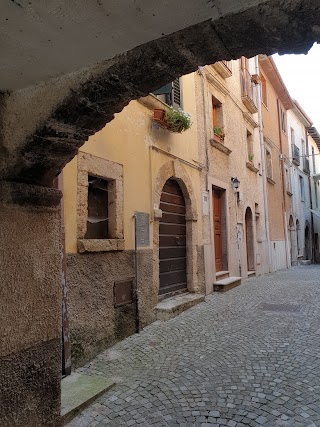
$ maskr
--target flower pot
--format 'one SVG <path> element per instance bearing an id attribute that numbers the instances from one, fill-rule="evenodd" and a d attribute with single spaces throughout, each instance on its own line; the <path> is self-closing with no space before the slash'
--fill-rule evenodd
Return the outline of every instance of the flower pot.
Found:
<path id="1" fill-rule="evenodd" d="M 154 117 L 153 115 L 154 120 L 158 121 L 163 122 L 165 117 L 165 110 L 163 109 L 154 109 Z"/>
<path id="2" fill-rule="evenodd" d="M 224 138 L 224 134 L 223 136 L 216 134 L 214 134 L 214 140 L 220 143 L 223 143 Z"/>

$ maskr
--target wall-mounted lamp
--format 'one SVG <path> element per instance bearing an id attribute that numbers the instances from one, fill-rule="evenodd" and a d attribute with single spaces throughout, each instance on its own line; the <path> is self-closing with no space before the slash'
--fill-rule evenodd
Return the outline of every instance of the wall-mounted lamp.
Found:
<path id="1" fill-rule="evenodd" d="M 240 182 L 237 177 L 232 177 L 231 180 L 232 183 L 235 191 L 237 191 L 240 185 Z"/>

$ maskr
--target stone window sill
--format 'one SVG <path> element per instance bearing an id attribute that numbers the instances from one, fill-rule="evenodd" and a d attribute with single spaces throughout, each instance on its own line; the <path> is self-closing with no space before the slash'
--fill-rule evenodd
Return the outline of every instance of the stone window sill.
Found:
<path id="1" fill-rule="evenodd" d="M 276 184 L 274 180 L 272 178 L 268 177 L 267 176 L 267 180 L 270 184 L 275 185 Z"/>
<path id="2" fill-rule="evenodd" d="M 232 151 L 221 142 L 218 142 L 216 139 L 212 138 L 211 140 L 210 138 L 210 143 L 213 147 L 227 155 L 230 155 Z"/>
<path id="3" fill-rule="evenodd" d="M 125 248 L 125 243 L 124 239 L 81 239 L 77 241 L 78 245 L 78 252 L 82 253 L 87 252 L 104 252 L 124 250 Z"/>
<path id="4" fill-rule="evenodd" d="M 255 173 L 259 172 L 259 169 L 255 167 L 253 163 L 251 161 L 247 161 L 246 163 L 246 167 Z"/>

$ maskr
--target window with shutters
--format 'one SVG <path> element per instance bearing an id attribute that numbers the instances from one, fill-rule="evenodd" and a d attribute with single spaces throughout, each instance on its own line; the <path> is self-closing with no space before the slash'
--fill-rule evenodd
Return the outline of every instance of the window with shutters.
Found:
<path id="1" fill-rule="evenodd" d="M 168 105 L 171 106 L 176 109 L 182 108 L 181 95 L 181 90 L 180 79 L 176 78 L 174 81 L 167 84 L 158 89 L 153 92 L 159 99 Z"/>

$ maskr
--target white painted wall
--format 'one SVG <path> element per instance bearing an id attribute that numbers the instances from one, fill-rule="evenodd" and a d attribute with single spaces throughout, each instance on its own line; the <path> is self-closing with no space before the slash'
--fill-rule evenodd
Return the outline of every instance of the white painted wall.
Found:
<path id="1" fill-rule="evenodd" d="M 303 170 L 303 155 L 302 140 L 305 144 L 305 155 L 307 150 L 306 146 L 307 144 L 304 124 L 299 119 L 292 110 L 289 110 L 287 115 L 288 119 L 288 132 L 289 136 L 288 140 L 289 144 L 289 152 L 292 157 L 291 146 L 293 142 L 291 136 L 291 127 L 294 131 L 295 140 L 294 142 L 300 151 L 300 165 L 297 166 L 292 163 L 291 168 L 291 172 L 292 190 L 293 194 L 292 199 L 292 205 L 294 216 L 294 224 L 299 219 L 300 229 L 295 232 L 299 234 L 299 254 L 295 248 L 293 255 L 293 262 L 298 258 L 305 259 L 306 254 L 305 251 L 305 227 L 308 221 L 310 232 L 311 230 L 311 211 L 310 213 L 311 203 L 309 189 L 309 177 Z M 301 176 L 304 184 L 304 198 L 301 197 L 300 184 L 299 180 Z M 312 161 L 310 156 L 310 167 L 312 170 Z"/>
<path id="2" fill-rule="evenodd" d="M 310 182 L 311 187 L 311 191 L 312 209 L 318 211 L 320 216 L 320 181 L 315 176 L 320 174 L 320 152 L 315 142 L 311 136 L 308 136 L 309 149 L 310 155 L 312 152 L 312 146 L 315 154 L 314 158 L 315 164 L 315 169 L 313 165 L 312 157 L 310 157 L 311 177 Z M 314 234 L 318 234 L 318 238 L 320 239 L 320 217 L 313 213 L 313 224 Z M 317 246 L 316 243 L 314 249 L 315 251 L 315 262 L 320 263 L 320 253 L 319 240 Z"/>

